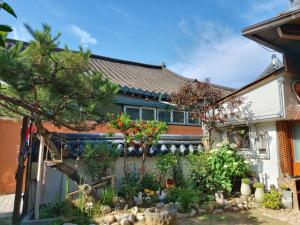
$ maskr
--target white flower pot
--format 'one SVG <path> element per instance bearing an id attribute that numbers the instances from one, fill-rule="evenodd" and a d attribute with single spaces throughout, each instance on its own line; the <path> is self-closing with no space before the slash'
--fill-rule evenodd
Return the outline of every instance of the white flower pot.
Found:
<path id="1" fill-rule="evenodd" d="M 293 208 L 293 204 L 292 191 L 284 190 L 282 192 L 283 196 L 282 197 L 282 202 L 285 208 L 291 209 Z"/>
<path id="2" fill-rule="evenodd" d="M 249 184 L 242 183 L 241 185 L 241 189 L 240 192 L 241 190 L 241 195 L 246 196 L 250 196 L 251 194 L 251 188 Z"/>
<path id="3" fill-rule="evenodd" d="M 256 202 L 260 203 L 263 199 L 264 193 L 264 188 L 256 188 L 255 193 L 255 198 Z"/>

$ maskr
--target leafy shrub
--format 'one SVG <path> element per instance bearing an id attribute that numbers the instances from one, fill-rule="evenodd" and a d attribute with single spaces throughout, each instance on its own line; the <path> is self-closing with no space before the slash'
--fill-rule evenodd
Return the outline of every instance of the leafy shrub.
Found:
<path id="1" fill-rule="evenodd" d="M 264 188 L 265 185 L 262 183 L 257 182 L 255 183 L 254 183 L 253 187 L 256 188 Z"/>
<path id="2" fill-rule="evenodd" d="M 217 149 L 211 150 L 211 154 L 209 158 L 208 163 L 209 171 L 220 180 L 220 184 L 223 191 L 231 192 L 232 186 L 231 180 L 235 177 L 242 177 L 246 176 L 249 171 L 249 166 L 246 162 L 243 156 L 239 155 L 235 149 L 233 145 L 227 142 L 223 142 L 221 146 Z"/>
<path id="3" fill-rule="evenodd" d="M 139 173 L 136 171 L 131 171 L 126 177 L 122 179 L 121 191 L 121 195 L 129 202 L 132 202 L 133 196 L 137 196 L 140 191 L 142 190 L 141 185 L 139 179 Z"/>
<path id="4" fill-rule="evenodd" d="M 113 198 L 117 196 L 115 190 L 113 188 L 109 187 L 107 188 L 105 188 L 101 194 L 101 201 L 102 205 L 107 205 L 112 206 L 113 204 Z"/>
<path id="5" fill-rule="evenodd" d="M 156 179 L 156 178 L 153 174 L 147 173 L 145 173 L 142 180 L 140 186 L 141 184 L 141 191 L 145 189 L 155 190 L 155 191 L 159 189 L 160 189 L 160 184 Z"/>
<path id="6" fill-rule="evenodd" d="M 284 184 L 281 184 L 280 187 L 281 190 L 289 190 L 290 189 L 288 185 Z"/>
<path id="7" fill-rule="evenodd" d="M 119 154 L 117 150 L 114 146 L 107 144 L 95 144 L 93 145 L 87 145 L 83 153 L 82 158 L 84 162 L 85 169 L 88 174 L 94 182 L 99 181 L 102 177 L 106 176 L 106 172 L 108 168 L 113 168 L 114 166 L 115 161 Z"/>
<path id="8" fill-rule="evenodd" d="M 186 188 L 184 187 L 175 187 L 170 189 L 167 195 L 167 199 L 171 202 L 179 202 L 180 206 L 179 207 L 179 211 L 182 212 L 188 212 L 189 210 L 189 205 L 192 203 L 198 202 L 199 200 L 199 191 L 198 191 L 194 188 L 191 186 Z"/>
<path id="9" fill-rule="evenodd" d="M 261 204 L 266 208 L 271 209 L 280 209 L 282 206 L 282 194 L 278 192 L 275 190 L 270 190 L 270 192 L 269 193 L 265 193 Z"/>
<path id="10" fill-rule="evenodd" d="M 164 182 L 163 181 L 166 177 L 166 176 L 177 162 L 176 156 L 172 153 L 167 153 L 169 154 L 161 155 L 160 155 L 154 163 L 154 167 L 160 172 L 159 178 L 160 182 Z"/>
<path id="11" fill-rule="evenodd" d="M 248 178 L 244 178 L 241 180 L 243 184 L 250 184 L 250 179 Z"/>

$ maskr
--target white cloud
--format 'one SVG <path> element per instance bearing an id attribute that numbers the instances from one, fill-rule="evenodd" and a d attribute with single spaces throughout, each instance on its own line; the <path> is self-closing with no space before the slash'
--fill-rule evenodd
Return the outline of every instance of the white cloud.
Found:
<path id="1" fill-rule="evenodd" d="M 178 27 L 190 38 L 197 39 L 190 50 L 186 50 L 184 54 L 180 56 L 179 62 L 169 67 L 171 69 L 183 75 L 202 80 L 206 78 L 211 78 L 213 83 L 224 85 L 237 88 L 242 86 L 252 81 L 258 77 L 266 67 L 270 64 L 272 52 L 267 51 L 257 44 L 252 41 L 246 39 L 235 33 L 229 28 L 221 24 L 210 22 L 206 22 L 198 25 L 198 32 L 191 34 L 184 32 L 184 30 L 189 30 L 189 28 L 180 26 Z M 184 26 L 188 26 L 186 22 Z"/>
<path id="2" fill-rule="evenodd" d="M 28 32 L 24 26 L 25 25 L 17 24 L 19 25 L 12 26 L 13 31 L 10 33 L 9 33 L 8 37 L 16 40 L 27 41 L 31 40 L 32 38 L 30 34 Z"/>
<path id="3" fill-rule="evenodd" d="M 261 0 L 257 1 L 253 1 L 246 12 L 239 13 L 241 17 L 246 19 L 250 22 L 256 22 L 267 19 L 268 18 L 273 17 L 277 15 L 282 12 L 287 11 L 289 8 L 290 4 L 288 0 L 271 0 L 273 1 L 267 0 Z"/>
<path id="4" fill-rule="evenodd" d="M 91 34 L 86 31 L 75 25 L 71 25 L 70 28 L 71 32 L 80 39 L 80 43 L 84 46 L 86 46 L 90 44 L 94 45 L 98 43 L 97 42 L 96 38 L 94 38 Z"/>

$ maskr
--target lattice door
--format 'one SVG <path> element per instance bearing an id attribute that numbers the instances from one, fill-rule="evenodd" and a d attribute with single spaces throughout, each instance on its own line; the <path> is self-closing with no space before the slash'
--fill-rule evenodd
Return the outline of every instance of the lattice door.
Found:
<path id="1" fill-rule="evenodd" d="M 292 176 L 293 174 L 293 159 L 292 140 L 292 129 L 289 123 L 285 121 L 278 121 L 277 124 L 277 129 L 278 133 L 279 143 L 280 160 L 281 170 L 284 176 L 285 175 Z"/>

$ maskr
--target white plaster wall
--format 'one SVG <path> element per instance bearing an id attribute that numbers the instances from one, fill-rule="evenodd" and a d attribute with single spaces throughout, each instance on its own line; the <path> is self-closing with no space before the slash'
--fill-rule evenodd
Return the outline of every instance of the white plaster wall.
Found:
<path id="1" fill-rule="evenodd" d="M 279 117 L 282 112 L 280 93 L 281 86 L 280 83 L 281 77 L 280 77 L 276 79 L 268 82 L 260 86 L 241 95 L 244 99 L 244 105 L 250 103 L 250 110 L 252 114 L 254 120 L 259 119 L 266 119 Z"/>
<path id="2" fill-rule="evenodd" d="M 271 184 L 277 186 L 277 180 L 279 176 L 279 170 L 278 143 L 276 126 L 276 122 L 262 122 L 264 123 L 251 124 L 250 129 L 250 134 L 251 148 L 243 153 L 249 160 L 253 169 L 257 173 L 259 180 L 265 184 L 269 188 Z M 267 150 L 267 154 L 259 154 L 259 148 L 260 142 L 255 142 L 255 138 L 257 134 L 262 131 L 266 131 L 267 135 L 266 136 L 268 141 Z"/>
<path id="3" fill-rule="evenodd" d="M 44 185 L 42 183 L 41 205 L 55 200 L 59 196 L 63 197 L 64 195 L 65 189 L 66 175 L 64 175 L 59 171 L 52 168 L 46 168 Z M 116 176 L 117 180 L 117 190 L 119 190 L 121 185 L 122 179 L 124 177 L 123 166 L 123 157 L 119 157 L 115 163 L 115 167 L 113 172 Z M 31 190 L 30 197 L 29 205 L 29 209 L 33 208 L 35 200 L 36 179 L 37 169 L 37 163 L 33 163 L 32 168 Z M 84 172 L 83 162 L 80 160 L 76 162 L 75 160 L 66 160 L 65 162 L 70 165 L 77 168 L 78 172 L 87 183 L 92 184 L 92 182 L 87 176 Z M 158 174 L 158 171 L 154 169 L 153 164 L 158 157 L 147 157 L 146 162 L 146 171 L 153 174 Z M 139 167 L 140 169 L 142 157 L 128 157 L 128 164 L 131 169 L 136 168 L 138 171 Z M 186 162 L 183 156 L 182 160 L 183 172 L 185 177 L 189 177 L 189 172 L 185 164 Z M 69 178 L 70 187 L 70 191 L 77 190 L 76 185 Z"/>

